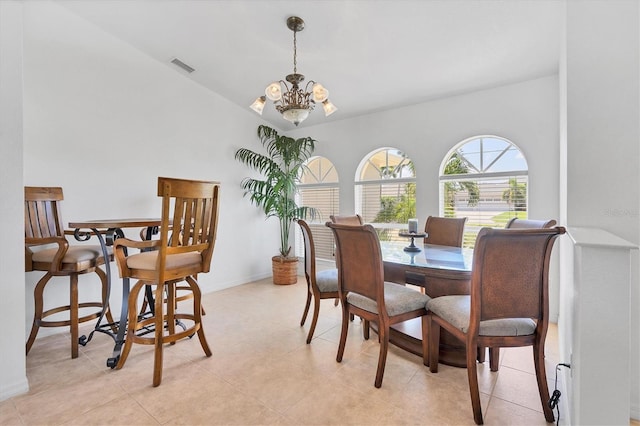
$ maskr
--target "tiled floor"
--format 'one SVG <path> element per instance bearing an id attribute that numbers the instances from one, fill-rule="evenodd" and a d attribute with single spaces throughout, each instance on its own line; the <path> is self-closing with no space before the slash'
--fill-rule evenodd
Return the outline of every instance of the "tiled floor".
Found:
<path id="1" fill-rule="evenodd" d="M 352 322 L 342 364 L 335 361 L 340 329 L 340 307 L 335 307 L 332 300 L 322 300 L 320 317 L 314 338 L 310 345 L 304 344 L 309 322 L 302 328 L 299 323 L 306 295 L 306 285 L 301 277 L 295 286 L 276 286 L 268 279 L 205 295 L 203 305 L 206 311 L 204 328 L 214 356 L 206 358 L 196 338 L 165 347 L 163 383 L 155 389 L 151 386 L 153 361 L 152 346 L 135 345 L 123 369 L 114 371 L 105 366 L 114 344 L 110 337 L 98 333 L 75 360 L 70 359 L 68 334 L 61 334 L 38 339 L 27 359 L 27 372 L 31 391 L 0 403 L 0 425 L 51 425 L 222 424 L 405 425 L 474 424 L 465 369 L 441 365 L 437 374 L 431 374 L 420 358 L 391 346 L 382 387 L 377 390 L 373 385 L 379 347 L 374 333 L 369 341 L 363 341 L 360 320 Z M 485 364 L 478 367 L 485 424 L 546 425 L 539 401 L 530 348 L 502 349 L 500 372 L 491 373 Z M 556 326 L 551 325 L 547 342 L 547 373 L 552 391 L 558 355 Z"/>

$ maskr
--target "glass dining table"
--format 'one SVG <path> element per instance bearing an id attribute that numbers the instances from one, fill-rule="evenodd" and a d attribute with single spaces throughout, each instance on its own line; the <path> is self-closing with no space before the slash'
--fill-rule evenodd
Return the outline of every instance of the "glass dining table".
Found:
<path id="1" fill-rule="evenodd" d="M 424 288 L 426 294 L 433 298 L 446 295 L 460 295 L 469 294 L 473 256 L 473 250 L 465 248 L 415 243 L 422 250 L 416 251 L 406 251 L 407 243 L 400 241 L 380 241 L 384 267 L 385 281 L 414 285 Z M 391 326 L 390 341 L 397 346 L 422 357 L 421 328 L 421 320 L 417 318 Z M 466 367 L 464 346 L 442 329 L 440 343 L 440 362 L 459 367 Z"/>

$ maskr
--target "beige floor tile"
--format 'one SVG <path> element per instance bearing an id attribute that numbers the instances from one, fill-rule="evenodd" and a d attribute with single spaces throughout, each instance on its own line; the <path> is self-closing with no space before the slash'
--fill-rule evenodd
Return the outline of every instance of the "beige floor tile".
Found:
<path id="1" fill-rule="evenodd" d="M 393 415 L 394 407 L 385 402 L 382 398 L 375 396 L 367 396 L 347 385 L 343 384 L 341 380 L 335 379 L 331 379 L 321 382 L 287 411 L 285 415 L 301 424 L 332 425 L 347 425 L 384 424 L 384 419 Z"/>
<path id="2" fill-rule="evenodd" d="M 324 379 L 322 376 L 310 374 L 307 370 L 285 358 L 271 360 L 272 361 L 252 370 L 251 374 L 245 374 L 233 383 L 239 391 L 252 397 L 278 412 L 283 413 L 289 408 L 322 383 Z"/>
<path id="3" fill-rule="evenodd" d="M 13 400 L 20 415 L 25 425 L 60 424 L 81 416 L 97 406 L 102 405 L 124 395 L 124 390 L 112 379 L 103 373 L 96 371 L 95 378 L 53 387 L 33 395 L 24 395 L 16 397 Z"/>
<path id="4" fill-rule="evenodd" d="M 206 413 L 209 413 L 211 423 L 223 424 L 232 420 L 232 413 L 242 416 L 243 412 L 249 418 L 253 415 L 252 410 L 267 412 L 268 408 L 261 405 L 252 398 L 242 393 L 224 380 L 209 372 L 190 366 L 191 368 L 182 369 L 181 374 L 168 378 L 159 387 L 146 386 L 135 392 L 129 392 L 131 396 L 135 400 L 161 424 L 165 424 L 169 422 L 186 424 L 195 423 L 206 424 Z"/>
<path id="5" fill-rule="evenodd" d="M 543 412 L 534 410 L 500 399 L 496 397 L 492 397 L 486 410 L 484 410 L 483 415 L 485 425 L 508 425 L 531 426 L 542 426 L 547 425 Z"/>
<path id="6" fill-rule="evenodd" d="M 196 336 L 164 347 L 163 378 L 160 387 L 152 388 L 153 346 L 134 345 L 123 369 L 114 371 L 105 365 L 114 347 L 113 338 L 96 332 L 88 345 L 80 348 L 80 358 L 71 360 L 69 333 L 63 333 L 38 339 L 27 359 L 27 373 L 31 391 L 0 403 L 0 425 L 41 424 L 135 424 L 342 425 L 473 425 L 473 419 L 466 370 L 441 364 L 438 373 L 432 375 L 419 357 L 390 345 L 382 388 L 378 389 L 373 386 L 380 347 L 375 333 L 365 342 L 360 319 L 350 322 L 343 362 L 337 363 L 336 356 L 341 330 L 341 308 L 329 300 L 322 300 L 318 325 L 311 344 L 305 344 L 311 318 L 301 328 L 300 321 L 306 298 L 306 284 L 301 276 L 297 285 L 274 286 L 270 278 L 204 295 L 202 303 L 207 313 L 203 318 L 203 327 L 214 356 L 206 357 Z M 512 424 L 535 425 L 544 423 L 535 378 L 530 347 L 502 349 L 500 372 L 489 372 L 488 363 L 477 366 L 485 424 Z M 552 387 L 557 359 L 557 327 L 551 324 L 547 342 L 547 375 Z M 90 333 L 91 325 L 84 324 L 81 332 Z"/>
<path id="7" fill-rule="evenodd" d="M 27 368 L 27 377 L 29 381 L 29 394 L 34 394 L 64 385 L 72 386 L 87 381 L 94 380 L 99 373 L 96 369 L 92 361 L 81 352 L 78 358 L 72 359 L 65 354 L 53 352 L 63 356 L 57 358 L 51 357 L 48 363 L 43 362 Z"/>
<path id="8" fill-rule="evenodd" d="M 27 368 L 29 368 L 44 364 L 49 364 L 52 359 L 71 359 L 70 335 L 67 332 L 36 339 L 26 359 Z"/>
<path id="9" fill-rule="evenodd" d="M 396 405 L 419 414 L 427 422 L 434 424 L 474 424 L 470 397 L 466 375 L 456 386 L 450 386 L 454 383 L 450 380 L 442 380 L 437 375 L 441 373 L 433 374 L 426 372 L 418 372 L 402 391 L 395 392 L 387 395 L 387 399 Z M 481 392 L 481 406 L 486 409 L 489 399 L 489 395 Z"/>
<path id="10" fill-rule="evenodd" d="M 158 425 L 160 424 L 129 395 L 125 395 L 88 411 L 81 416 L 74 418 L 63 424 L 64 426 L 77 425 L 85 426 L 94 425 L 126 425 L 130 426 L 137 425 Z"/>
<path id="11" fill-rule="evenodd" d="M 288 362 L 295 364 L 311 374 L 316 374 L 322 376 L 329 376 L 336 373 L 345 365 L 336 361 L 337 350 L 338 344 L 319 338 L 313 339 L 310 344 L 302 346 L 286 355 Z"/>
<path id="12" fill-rule="evenodd" d="M 542 412 L 542 407 L 539 394 L 537 387 L 536 375 L 505 367 L 500 369 L 493 393 L 494 397 L 523 406 L 536 411 Z"/>
<path id="13" fill-rule="evenodd" d="M 22 420 L 12 400 L 7 400 L 0 403 L 0 425 L 4 426 L 15 425 L 23 425 Z"/>
<path id="14" fill-rule="evenodd" d="M 535 367 L 533 357 L 533 352 L 532 347 L 520 347 L 516 348 L 511 348 L 507 351 L 501 349 L 501 354 L 500 365 L 532 374 L 535 374 Z M 554 378 L 556 365 L 559 363 L 558 359 L 549 354 L 550 351 L 546 351 L 545 356 L 545 362 L 546 376 L 549 378 Z"/>

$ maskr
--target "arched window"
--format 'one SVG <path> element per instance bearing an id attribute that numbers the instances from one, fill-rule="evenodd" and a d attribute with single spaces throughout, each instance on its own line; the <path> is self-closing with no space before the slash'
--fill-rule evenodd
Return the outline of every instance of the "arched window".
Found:
<path id="1" fill-rule="evenodd" d="M 509 140 L 495 136 L 478 136 L 466 140 L 457 145 L 445 158 L 441 166 L 440 175 L 440 214 L 446 217 L 468 217 L 465 229 L 464 246 L 473 247 L 477 234 L 482 227 L 503 228 L 508 220 L 514 217 L 527 218 L 528 202 L 528 168 L 526 160 L 518 147 Z"/>
<path id="2" fill-rule="evenodd" d="M 364 222 L 372 224 L 377 230 L 381 240 L 404 240 L 398 236 L 398 232 L 407 229 L 407 220 L 416 216 L 415 202 L 416 198 L 416 180 L 413 162 L 402 152 L 394 148 L 383 148 L 373 152 L 361 162 L 356 174 L 356 211 L 362 215 Z"/>
<path id="3" fill-rule="evenodd" d="M 309 159 L 304 166 L 298 187 L 297 204 L 316 208 L 321 214 L 313 220 L 307 219 L 312 232 L 315 244 L 317 258 L 322 259 L 334 260 L 333 253 L 333 237 L 330 229 L 325 226 L 325 222 L 329 220 L 329 216 L 333 214 L 339 214 L 339 181 L 337 172 L 332 162 L 325 157 L 317 156 Z M 304 257 L 304 244 L 300 228 L 296 224 L 296 255 Z"/>

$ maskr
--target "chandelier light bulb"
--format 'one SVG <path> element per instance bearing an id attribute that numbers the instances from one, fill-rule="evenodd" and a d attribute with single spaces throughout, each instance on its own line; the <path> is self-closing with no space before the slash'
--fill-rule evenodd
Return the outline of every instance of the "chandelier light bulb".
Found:
<path id="1" fill-rule="evenodd" d="M 325 114 L 325 116 L 328 116 L 334 113 L 338 109 L 334 104 L 333 105 L 329 99 L 324 100 L 322 103 Z"/>
<path id="2" fill-rule="evenodd" d="M 265 90 L 265 94 L 268 99 L 275 102 L 276 101 L 280 100 L 282 97 L 282 93 L 281 86 L 279 82 L 272 82 Z"/>
<path id="3" fill-rule="evenodd" d="M 329 91 L 325 88 L 319 83 L 315 83 L 312 88 L 313 96 L 313 100 L 316 102 L 320 103 L 325 101 L 328 97 Z"/>
<path id="4" fill-rule="evenodd" d="M 266 102 L 266 97 L 264 96 L 260 96 L 251 104 L 250 108 L 256 112 L 261 116 Z"/>

